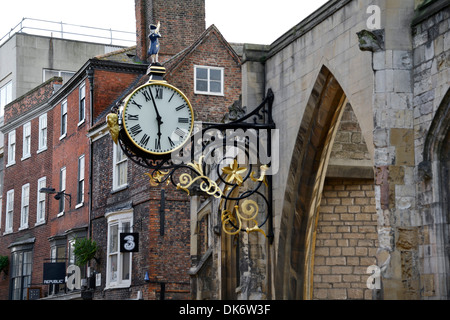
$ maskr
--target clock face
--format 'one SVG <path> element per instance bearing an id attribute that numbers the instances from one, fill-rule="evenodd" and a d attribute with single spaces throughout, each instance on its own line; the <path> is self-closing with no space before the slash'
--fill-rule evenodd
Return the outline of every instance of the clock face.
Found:
<path id="1" fill-rule="evenodd" d="M 140 87 L 134 91 L 126 102 L 124 108 L 122 115 L 122 120 L 124 128 L 128 136 L 135 145 L 140 149 L 151 154 L 161 155 L 170 153 L 177 149 L 182 147 L 189 138 L 192 132 L 194 121 L 193 110 L 188 99 L 184 95 L 181 91 L 170 85 L 165 83 L 150 83 Z"/>

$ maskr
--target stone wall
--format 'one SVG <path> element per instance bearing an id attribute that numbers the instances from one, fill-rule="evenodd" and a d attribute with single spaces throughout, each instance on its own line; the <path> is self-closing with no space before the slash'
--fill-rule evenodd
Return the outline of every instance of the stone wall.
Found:
<path id="1" fill-rule="evenodd" d="M 415 158 L 416 169 L 414 173 L 417 193 L 416 202 L 420 217 L 414 221 L 412 232 L 419 235 L 420 242 L 413 242 L 415 256 L 419 261 L 421 297 L 425 299 L 448 299 L 450 286 L 449 271 L 449 213 L 448 198 L 449 194 L 448 185 L 448 174 L 450 106 L 450 7 L 447 1 L 445 8 L 444 1 L 436 1 L 430 4 L 426 0 L 425 6 L 419 11 L 412 28 L 413 42 L 413 82 L 414 98 L 413 102 L 414 118 L 414 144 L 416 149 Z"/>

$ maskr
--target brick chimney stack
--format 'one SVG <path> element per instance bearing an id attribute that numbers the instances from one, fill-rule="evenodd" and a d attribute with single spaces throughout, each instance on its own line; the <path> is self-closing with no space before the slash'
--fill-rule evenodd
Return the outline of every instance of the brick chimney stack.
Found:
<path id="1" fill-rule="evenodd" d="M 144 62 L 149 62 L 147 54 L 149 43 L 148 37 L 150 24 L 156 24 L 159 20 L 161 23 L 161 28 L 160 32 L 162 36 L 160 40 L 161 49 L 159 55 L 159 61 L 163 62 L 187 47 L 193 43 L 206 29 L 205 22 L 205 0 L 135 0 L 136 22 L 137 48 L 137 55 L 140 60 Z"/>

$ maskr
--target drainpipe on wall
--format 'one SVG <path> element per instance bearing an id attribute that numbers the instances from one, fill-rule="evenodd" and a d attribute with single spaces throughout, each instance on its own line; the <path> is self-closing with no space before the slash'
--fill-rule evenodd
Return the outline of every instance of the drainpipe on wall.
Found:
<path id="1" fill-rule="evenodd" d="M 89 189 L 88 220 L 89 218 L 88 227 L 88 232 L 89 238 L 92 238 L 91 232 L 92 228 L 91 229 L 92 198 L 92 165 L 93 167 L 92 158 L 92 148 L 93 148 L 91 139 L 89 139 Z M 88 78 L 90 86 L 90 118 L 89 122 L 91 128 L 93 124 L 93 120 L 94 90 L 94 70 L 91 66 L 87 71 Z"/>

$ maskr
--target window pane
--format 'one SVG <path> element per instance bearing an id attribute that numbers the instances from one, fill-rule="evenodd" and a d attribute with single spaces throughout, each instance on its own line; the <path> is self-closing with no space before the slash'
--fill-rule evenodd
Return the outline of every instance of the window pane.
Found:
<path id="1" fill-rule="evenodd" d="M 196 78 L 199 79 L 205 79 L 205 81 L 208 77 L 208 70 L 203 68 L 196 68 Z"/>
<path id="2" fill-rule="evenodd" d="M 130 222 L 123 222 L 122 225 L 122 232 L 126 233 L 127 232 L 131 232 L 130 226 Z"/>
<path id="3" fill-rule="evenodd" d="M 131 254 L 129 253 L 123 253 L 122 256 L 122 280 L 129 280 L 130 278 L 130 264 Z"/>
<path id="4" fill-rule="evenodd" d="M 199 80 L 197 80 L 196 85 L 196 90 L 199 91 L 206 91 L 204 92 L 208 91 L 208 85 L 207 81 Z"/>
<path id="5" fill-rule="evenodd" d="M 61 72 L 61 76 L 63 79 L 63 83 L 66 83 L 74 74 L 74 72 Z"/>
<path id="6" fill-rule="evenodd" d="M 210 90 L 211 92 L 220 93 L 221 91 L 221 86 L 220 82 L 211 82 L 210 85 Z"/>
<path id="7" fill-rule="evenodd" d="M 117 281 L 117 255 L 114 255 L 110 256 L 110 281 L 112 282 Z"/>
<path id="8" fill-rule="evenodd" d="M 24 252 L 24 269 L 23 274 L 28 276 L 31 275 L 32 257 L 32 255 L 30 251 L 26 251 L 28 252 Z"/>
<path id="9" fill-rule="evenodd" d="M 118 186 L 125 185 L 127 182 L 127 163 L 125 162 L 126 163 L 121 163 L 118 167 L 119 174 L 118 179 Z"/>
<path id="10" fill-rule="evenodd" d="M 109 249 L 110 253 L 114 253 L 117 252 L 118 244 L 118 226 L 117 224 L 110 226 L 110 240 Z"/>
<path id="11" fill-rule="evenodd" d="M 221 81 L 221 72 L 222 74 L 221 70 L 219 70 L 211 69 L 210 72 L 210 80 Z"/>
<path id="12" fill-rule="evenodd" d="M 121 150 L 123 149 L 117 148 L 116 149 L 116 162 L 118 163 L 125 159 L 125 155 L 123 151 Z"/>
<path id="13" fill-rule="evenodd" d="M 55 77 L 59 76 L 59 72 L 58 71 L 48 70 L 44 70 L 44 81 L 46 81 L 54 77 Z"/>

